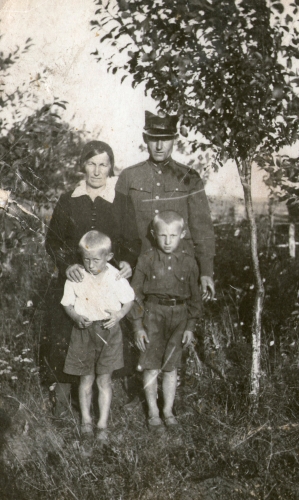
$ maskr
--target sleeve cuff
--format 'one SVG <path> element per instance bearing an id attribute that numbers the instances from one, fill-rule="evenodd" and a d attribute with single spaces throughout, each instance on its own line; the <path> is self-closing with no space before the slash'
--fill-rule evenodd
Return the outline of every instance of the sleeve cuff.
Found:
<path id="1" fill-rule="evenodd" d="M 193 333 L 196 327 L 196 319 L 192 318 L 191 318 L 187 320 L 187 324 L 185 330 L 192 331 Z"/>
<path id="2" fill-rule="evenodd" d="M 213 258 L 210 258 L 202 257 L 199 259 L 200 265 L 200 275 L 203 276 L 208 276 L 212 278 L 213 278 Z"/>

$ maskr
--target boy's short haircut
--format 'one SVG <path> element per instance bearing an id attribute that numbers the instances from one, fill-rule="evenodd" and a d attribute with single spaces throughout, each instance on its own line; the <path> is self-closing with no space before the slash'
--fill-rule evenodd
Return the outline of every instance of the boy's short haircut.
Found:
<path id="1" fill-rule="evenodd" d="M 156 230 L 157 226 L 161 221 L 167 224 L 168 225 L 174 222 L 178 222 L 181 226 L 181 229 L 183 229 L 185 224 L 184 218 L 179 214 L 176 212 L 172 210 L 168 210 L 166 211 L 160 212 L 156 214 L 152 222 L 152 227 L 154 231 Z"/>
<path id="2" fill-rule="evenodd" d="M 111 239 L 105 234 L 95 230 L 92 230 L 83 235 L 83 236 L 79 242 L 79 251 L 90 250 L 101 250 L 107 253 L 111 253 L 112 246 Z"/>

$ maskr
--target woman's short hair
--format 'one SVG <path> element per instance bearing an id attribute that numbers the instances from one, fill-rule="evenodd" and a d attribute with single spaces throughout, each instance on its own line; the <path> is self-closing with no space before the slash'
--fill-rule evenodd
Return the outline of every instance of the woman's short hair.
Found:
<path id="1" fill-rule="evenodd" d="M 79 251 L 100 250 L 104 251 L 110 254 L 112 246 L 111 239 L 105 234 L 95 230 L 93 230 L 84 234 L 79 243 Z"/>
<path id="2" fill-rule="evenodd" d="M 114 156 L 112 148 L 106 143 L 102 141 L 93 140 L 87 143 L 83 148 L 81 153 L 80 162 L 81 170 L 84 171 L 84 166 L 85 162 L 94 156 L 101 154 L 106 152 L 109 158 L 111 166 L 109 173 L 110 177 L 114 175 Z"/>

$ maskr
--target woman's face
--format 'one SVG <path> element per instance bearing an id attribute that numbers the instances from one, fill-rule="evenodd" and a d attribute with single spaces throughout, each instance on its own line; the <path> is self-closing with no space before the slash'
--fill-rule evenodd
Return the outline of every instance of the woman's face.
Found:
<path id="1" fill-rule="evenodd" d="M 84 168 L 86 175 L 86 185 L 92 188 L 95 189 L 105 186 L 111 167 L 110 159 L 109 158 L 108 153 L 104 152 L 97 155 L 87 160 L 84 164 Z"/>

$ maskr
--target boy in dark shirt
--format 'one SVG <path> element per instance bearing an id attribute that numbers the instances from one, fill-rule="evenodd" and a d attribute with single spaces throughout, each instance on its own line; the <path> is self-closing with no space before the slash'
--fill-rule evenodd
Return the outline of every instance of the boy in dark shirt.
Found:
<path id="1" fill-rule="evenodd" d="M 141 352 L 138 369 L 143 372 L 143 378 L 145 394 L 148 407 L 148 423 L 149 429 L 157 430 L 162 428 L 163 424 L 160 418 L 157 403 L 157 377 L 162 370 L 163 376 L 162 384 L 164 404 L 163 409 L 164 422 L 167 427 L 176 426 L 178 422 L 173 414 L 173 405 L 175 396 L 177 380 L 177 368 L 180 364 L 183 346 L 189 346 L 195 338 L 193 332 L 201 312 L 201 300 L 198 283 L 199 273 L 195 259 L 183 245 L 181 240 L 185 237 L 184 220 L 180 215 L 173 211 L 165 211 L 156 215 L 152 223 L 152 233 L 156 242 L 156 247 L 149 250 L 139 258 L 131 285 L 135 289 L 136 299 L 130 315 L 133 325 L 136 345 Z"/>

